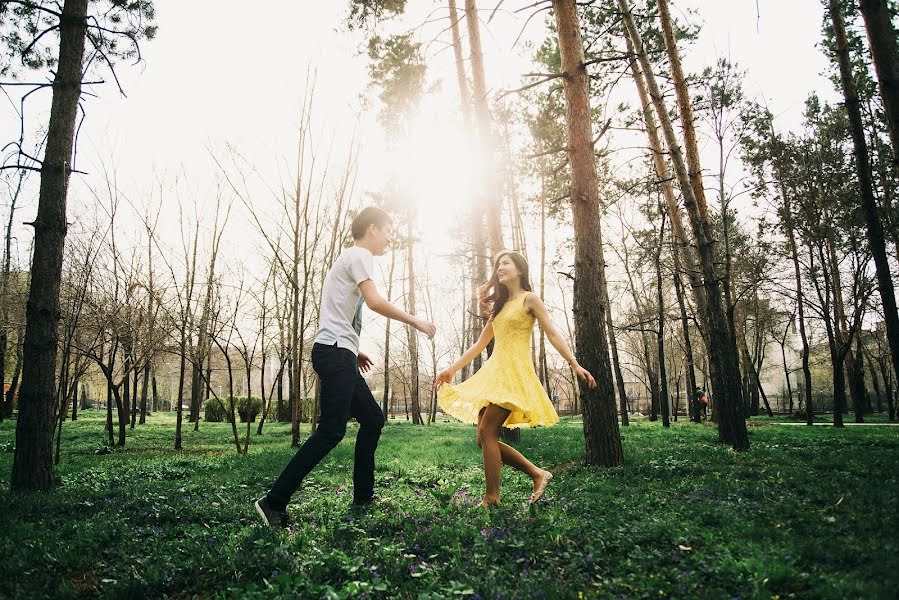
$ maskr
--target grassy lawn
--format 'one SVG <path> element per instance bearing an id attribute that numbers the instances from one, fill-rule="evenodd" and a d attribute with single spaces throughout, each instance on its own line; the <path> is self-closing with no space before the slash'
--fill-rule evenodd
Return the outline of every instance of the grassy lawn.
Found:
<path id="1" fill-rule="evenodd" d="M 899 585 L 899 428 L 880 427 L 836 429 L 774 426 L 753 418 L 750 452 L 737 454 L 715 443 L 715 428 L 678 423 L 668 431 L 645 420 L 623 430 L 627 465 L 609 470 L 582 467 L 583 431 L 567 417 L 558 428 L 523 432 L 520 448 L 537 463 L 557 472 L 544 503 L 528 508 L 529 480 L 513 471 L 504 471 L 503 506 L 489 513 L 474 506 L 482 490 L 480 456 L 471 427 L 443 423 L 425 428 L 392 421 L 385 429 L 379 449 L 376 487 L 382 502 L 362 513 L 349 509 L 354 425 L 343 442 L 310 477 L 288 510 L 297 523 L 289 532 L 261 527 L 252 506 L 290 457 L 289 425 L 274 424 L 252 442 L 249 456 L 235 456 L 228 424 L 203 424 L 197 433 L 185 427 L 184 452 L 173 452 L 174 417 L 158 413 L 129 437 L 127 448 L 106 453 L 102 417 L 84 412 L 77 423 L 65 424 L 60 488 L 50 494 L 10 495 L 8 489 L 14 445 L 14 422 L 0 423 L 0 549 L 0 598 L 74 597 L 137 598 L 496 597 L 734 598 L 894 598 Z"/>

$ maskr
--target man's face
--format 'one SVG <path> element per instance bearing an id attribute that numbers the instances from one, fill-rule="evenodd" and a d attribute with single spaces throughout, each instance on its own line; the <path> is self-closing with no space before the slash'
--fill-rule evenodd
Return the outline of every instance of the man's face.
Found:
<path id="1" fill-rule="evenodd" d="M 381 227 L 374 225 L 371 226 L 370 230 L 373 240 L 373 254 L 377 256 L 381 256 L 385 255 L 392 239 L 392 224 L 388 223 Z"/>

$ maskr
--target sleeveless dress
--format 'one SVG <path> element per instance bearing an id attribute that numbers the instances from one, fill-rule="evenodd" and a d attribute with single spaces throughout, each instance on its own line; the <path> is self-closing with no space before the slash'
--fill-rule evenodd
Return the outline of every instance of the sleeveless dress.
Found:
<path id="1" fill-rule="evenodd" d="M 495 343 L 493 353 L 480 370 L 467 380 L 457 385 L 445 384 L 437 391 L 437 402 L 444 412 L 466 423 L 476 424 L 480 410 L 491 403 L 511 411 L 503 425 L 506 429 L 533 426 L 551 426 L 558 422 L 559 418 L 535 372 L 530 353 L 530 340 L 535 321 L 523 308 L 526 292 L 517 297 L 507 302 L 493 320 Z"/>

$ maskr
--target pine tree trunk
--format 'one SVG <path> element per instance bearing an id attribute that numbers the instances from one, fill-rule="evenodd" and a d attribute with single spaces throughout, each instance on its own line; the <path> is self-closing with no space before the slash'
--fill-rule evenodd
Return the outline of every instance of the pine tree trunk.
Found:
<path id="1" fill-rule="evenodd" d="M 878 373 L 869 355 L 866 354 L 867 364 L 875 391 L 876 403 L 876 412 L 879 413 L 883 411 L 883 394 L 878 377 Z"/>
<path id="2" fill-rule="evenodd" d="M 155 367 L 152 367 L 151 371 L 152 387 L 152 401 L 151 412 L 159 411 L 159 399 L 158 390 Z"/>
<path id="3" fill-rule="evenodd" d="M 641 102 L 647 136 L 652 154 L 655 172 L 659 180 L 672 228 L 672 234 L 679 251 L 678 255 L 684 262 L 699 317 L 703 325 L 703 330 L 707 330 L 707 305 L 701 280 L 700 273 L 688 235 L 684 227 L 673 186 L 674 178 L 670 172 L 666 161 L 664 147 L 658 133 L 658 129 L 653 112 L 653 105 L 649 95 L 645 76 L 638 60 L 633 60 L 630 64 L 633 77 Z M 629 54 L 635 54 L 633 43 L 627 36 L 627 45 Z"/>
<path id="4" fill-rule="evenodd" d="M 183 411 L 183 397 L 187 365 L 187 349 L 185 324 L 182 324 L 180 352 L 179 379 L 177 394 L 175 398 L 176 406 L 176 426 L 175 443 L 174 450 L 182 450 L 182 433 Z"/>
<path id="5" fill-rule="evenodd" d="M 419 350 L 416 330 L 410 325 L 406 325 L 407 336 L 410 352 L 410 369 L 411 373 L 410 390 L 412 417 L 413 424 L 418 425 L 422 424 L 419 381 Z M 407 312 L 414 315 L 416 311 L 416 294 L 415 281 L 414 258 L 413 218 L 410 213 L 407 226 L 407 275 L 408 279 L 407 302 Z"/>
<path id="6" fill-rule="evenodd" d="M 896 302 L 895 292 L 886 251 L 884 232 L 874 194 L 867 144 L 848 50 L 845 26 L 840 0 L 829 0 L 829 9 L 834 32 L 842 87 L 853 141 L 856 168 L 861 198 L 861 206 L 865 220 L 869 247 L 874 261 L 894 371 L 899 374 L 899 313 Z M 895 33 L 892 39 L 892 51 L 883 56 L 884 44 L 880 44 L 882 27 L 875 30 L 878 46 L 877 51 L 881 58 L 877 67 L 878 75 L 881 80 L 881 92 L 885 94 L 884 103 L 890 115 L 891 138 L 894 149 L 894 161 L 897 150 L 896 120 L 899 116 L 895 111 L 899 108 L 899 92 L 894 75 L 899 68 L 895 61 L 896 51 Z M 867 6 L 869 15 L 874 15 L 874 6 Z M 870 26 L 866 15 L 866 26 Z"/>
<path id="7" fill-rule="evenodd" d="M 107 385 L 106 404 L 107 408 L 106 421 L 106 429 L 108 436 L 108 446 L 113 446 L 114 442 L 113 425 L 112 412 L 113 398 L 112 383 L 107 379 Z M 110 368 L 112 368 L 113 362 L 110 358 Z M 114 357 L 114 353 L 112 351 L 110 355 Z"/>
<path id="8" fill-rule="evenodd" d="M 718 417 L 719 440 L 738 450 L 748 449 L 749 443 L 743 412 L 739 360 L 734 341 L 730 335 L 722 304 L 721 290 L 718 283 L 713 246 L 714 241 L 708 219 L 704 196 L 698 196 L 693 192 L 698 177 L 698 188 L 702 186 L 700 172 L 694 172 L 692 177 L 688 174 L 685 162 L 659 88 L 646 55 L 627 0 L 618 0 L 628 34 L 633 43 L 648 83 L 650 94 L 665 136 L 677 179 L 692 226 L 694 237 L 698 245 L 708 311 L 707 331 L 711 374 Z M 686 82 L 681 78 L 674 77 L 681 97 L 686 93 Z M 671 39 L 669 53 L 679 65 L 677 51 Z M 692 130 L 692 119 L 681 118 L 684 130 Z M 663 18 L 663 29 L 670 29 L 670 19 L 667 24 Z M 689 110 L 689 98 L 682 109 Z M 667 5 L 664 0 L 659 0 L 660 12 L 663 4 Z"/>
<path id="9" fill-rule="evenodd" d="M 782 184 L 783 178 L 780 170 L 776 168 L 775 172 L 783 201 L 783 208 L 782 219 L 786 235 L 794 272 L 798 318 L 798 326 L 802 345 L 801 353 L 804 387 L 803 391 L 805 399 L 806 411 L 806 425 L 813 425 L 814 419 L 812 397 L 812 386 L 810 364 L 810 349 L 805 324 L 804 299 L 800 266 L 798 251 L 793 224 L 793 217 L 790 197 L 786 192 L 786 187 Z"/>
<path id="10" fill-rule="evenodd" d="M 615 398 L 609 357 L 605 313 L 609 308 L 602 302 L 605 279 L 600 219 L 600 208 L 590 105 L 589 77 L 584 64 L 584 53 L 575 0 L 552 0 L 558 33 L 566 108 L 568 149 L 571 178 L 570 196 L 573 216 L 575 251 L 574 311 L 576 347 L 579 361 L 596 378 L 597 388 L 591 389 L 579 381 L 584 418 L 585 461 L 588 465 L 615 466 L 622 464 L 624 459 L 616 413 Z"/>
<path id="11" fill-rule="evenodd" d="M 684 343 L 686 366 L 686 393 L 685 398 L 688 408 L 689 419 L 697 423 L 701 423 L 701 410 L 695 398 L 696 381 L 694 357 L 689 328 L 689 323 L 681 276 L 680 251 L 676 240 L 673 248 L 674 268 L 674 277 L 675 293 L 680 313 L 682 334 Z"/>
<path id="12" fill-rule="evenodd" d="M 12 491 L 38 490 L 50 490 L 54 484 L 51 434 L 56 383 L 55 379 L 60 311 L 59 300 L 66 229 L 66 201 L 72 162 L 74 134 L 80 96 L 86 29 L 87 0 L 65 0 L 59 25 L 60 45 L 58 61 L 54 79 L 45 155 L 42 164 L 37 216 L 34 221 L 34 250 L 31 269 L 31 283 L 27 305 L 22 379 L 11 482 Z"/>
<path id="13" fill-rule="evenodd" d="M 540 194 L 541 204 L 541 225 L 540 260 L 540 298 L 545 298 L 546 291 L 545 284 L 546 258 L 546 196 L 543 170 L 541 167 L 541 190 Z M 549 378 L 546 350 L 546 334 L 540 327 L 539 338 L 538 365 L 540 380 L 550 398 L 552 398 L 552 391 Z M 610 326 L 609 333 L 614 350 L 615 348 L 615 343 L 613 331 Z M 627 413 L 626 410 L 623 414 L 624 424 L 627 424 Z"/>
<path id="14" fill-rule="evenodd" d="M 130 414 L 130 429 L 134 429 L 136 425 L 139 406 L 138 401 L 138 390 L 140 369 L 136 366 L 133 369 L 133 373 L 132 400 Z"/>
<path id="15" fill-rule="evenodd" d="M 5 394 L 5 408 L 2 410 L 6 411 L 7 417 L 11 417 L 15 398 L 18 388 L 20 375 L 22 371 L 23 355 L 23 346 L 22 341 L 24 336 L 21 331 L 17 334 L 16 353 L 16 363 L 14 368 L 13 375 L 9 388 Z"/>
<path id="16" fill-rule="evenodd" d="M 489 165 L 493 165 L 495 145 L 492 134 L 487 96 L 486 82 L 479 28 L 478 11 L 475 0 L 465 0 L 466 18 L 471 56 L 472 81 L 475 112 L 481 146 Z M 486 207 L 487 236 L 491 256 L 495 257 L 498 252 L 503 249 L 501 221 L 501 206 L 502 190 L 497 177 L 493 175 L 493 169 L 489 167 L 488 171 L 490 179 L 487 186 Z"/>
<path id="17" fill-rule="evenodd" d="M 6 362 L 6 353 L 8 340 L 6 331 L 2 330 L 0 333 L 0 370 L 2 370 L 3 376 L 2 382 L 5 384 Z M 6 413 L 6 404 L 4 399 L 0 397 L 0 422 L 9 417 Z M 0 316 L 0 329 L 5 328 L 6 324 L 5 316 Z M 5 303 L 5 295 L 0 291 L 0 303 Z M 0 312 L 5 312 L 1 307 Z"/>
<path id="18" fill-rule="evenodd" d="M 277 419 L 278 422 L 283 422 L 284 408 L 284 396 L 283 392 L 284 390 L 283 381 L 284 375 L 282 367 L 282 371 L 279 375 L 276 387 L 277 391 L 277 403 L 276 401 Z M 282 354 L 279 359 L 286 362 Z"/>
<path id="19" fill-rule="evenodd" d="M 889 421 L 892 422 L 896 420 L 896 415 L 894 391 L 892 377 L 889 369 L 884 369 L 882 364 L 881 369 L 881 374 L 884 378 L 885 393 L 887 402 L 888 416 Z"/>
<path id="20" fill-rule="evenodd" d="M 893 149 L 893 171 L 899 178 L 899 43 L 887 0 L 859 0 L 859 7 L 864 20 L 884 107 L 887 117 L 891 142 Z"/>
<path id="21" fill-rule="evenodd" d="M 385 329 L 384 362 L 384 387 L 382 401 L 382 410 L 386 422 L 389 416 L 388 411 L 388 403 L 390 387 L 390 342 L 391 320 L 388 318 Z M 391 261 L 389 271 L 387 289 L 387 297 L 388 301 L 392 301 L 394 273 L 396 258 L 396 251 L 391 249 Z"/>
<path id="22" fill-rule="evenodd" d="M 839 263 L 836 253 L 833 232 L 827 237 L 827 247 L 833 290 L 834 303 L 835 331 L 839 348 L 843 348 L 849 343 L 849 337 L 845 306 L 842 289 L 842 279 L 839 268 Z M 860 390 L 858 383 L 859 373 L 856 372 L 855 357 L 850 345 L 845 349 L 846 357 L 843 366 L 849 390 L 849 398 L 852 402 L 853 407 L 864 405 L 864 389 L 863 382 Z"/>
<path id="23" fill-rule="evenodd" d="M 620 417 L 622 426 L 629 426 L 629 421 L 627 396 L 618 354 L 617 343 L 611 316 L 611 311 L 607 287 L 603 291 L 603 299 L 606 306 L 608 307 L 605 314 L 610 346 L 613 369 L 618 393 Z M 541 337 L 541 351 L 546 352 L 543 348 L 543 341 Z M 545 354 L 542 359 L 545 361 Z"/>
<path id="24" fill-rule="evenodd" d="M 661 257 L 665 226 L 665 217 L 663 212 L 661 221 L 657 252 L 655 258 L 657 281 L 658 326 L 657 335 L 657 343 L 659 367 L 660 402 L 663 423 L 663 427 L 670 427 L 670 418 L 668 386 L 665 358 L 664 331 L 665 327 L 665 312 L 661 265 Z"/>
<path id="25" fill-rule="evenodd" d="M 131 357 L 126 347 L 124 358 L 123 370 L 125 371 L 126 375 L 123 381 L 123 388 L 121 393 L 123 401 L 122 412 L 123 410 L 123 419 L 126 423 L 130 421 L 130 411 L 131 389 L 129 372 Z"/>
<path id="26" fill-rule="evenodd" d="M 202 358 L 197 350 L 193 355 L 191 363 L 191 370 L 190 399 L 188 418 L 188 422 L 193 423 L 197 423 L 199 419 L 199 402 L 201 371 L 201 364 Z"/>
<path id="27" fill-rule="evenodd" d="M 850 374 L 850 388 L 853 396 L 855 423 L 864 423 L 864 414 L 866 410 L 868 402 L 865 384 L 863 355 L 861 345 L 861 335 L 857 333 L 855 338 L 856 346 L 856 350 L 853 354 L 852 361 L 852 368 Z"/>
<path id="28" fill-rule="evenodd" d="M 139 424 L 145 424 L 146 422 L 148 393 L 149 389 L 150 369 L 149 361 L 146 360 L 143 371 L 143 376 L 140 400 L 140 411 Z"/>

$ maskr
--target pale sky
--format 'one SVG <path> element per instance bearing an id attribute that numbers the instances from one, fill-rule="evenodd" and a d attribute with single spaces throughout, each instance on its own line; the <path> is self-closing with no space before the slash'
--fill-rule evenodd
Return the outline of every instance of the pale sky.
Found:
<path id="1" fill-rule="evenodd" d="M 117 71 L 128 97 L 120 97 L 112 84 L 94 89 L 101 97 L 86 99 L 87 114 L 78 149 L 78 167 L 93 174 L 83 179 L 73 177 L 70 221 L 94 202 L 84 184 L 96 185 L 102 165 L 114 165 L 121 191 L 138 206 L 154 193 L 158 201 L 159 179 L 171 186 L 163 201 L 163 225 L 171 229 L 172 245 L 177 241 L 177 209 L 171 187 L 177 173 L 182 201 L 198 203 L 197 213 L 210 217 L 217 173 L 209 153 L 224 156 L 231 145 L 276 186 L 294 165 L 298 114 L 310 67 L 317 71 L 315 125 L 320 145 L 333 144 L 334 163 L 340 163 L 354 128 L 362 143 L 355 203 L 364 204 L 366 192 L 380 191 L 390 171 L 405 169 L 414 173 L 413 185 L 420 190 L 422 242 L 419 251 L 438 281 L 447 310 L 457 284 L 442 255 L 453 250 L 447 227 L 458 217 L 458 199 L 471 183 L 456 175 L 465 149 L 457 114 L 458 94 L 448 32 L 428 47 L 430 82 L 442 82 L 437 92 L 423 104 L 413 152 L 392 153 L 375 118 L 376 106 L 363 113 L 359 97 L 370 96 L 363 34 L 345 30 L 346 2 L 238 2 L 234 0 L 156 0 L 158 37 L 142 45 L 143 63 L 136 66 L 120 64 Z M 749 72 L 744 86 L 750 97 L 765 97 L 783 129 L 798 128 L 804 100 L 813 89 L 832 100 L 831 85 L 822 76 L 826 60 L 817 48 L 823 9 L 819 0 L 759 0 L 757 17 L 755 0 L 681 0 L 675 3 L 675 15 L 683 19 L 688 9 L 696 9 L 703 26 L 699 41 L 684 52 L 686 69 L 697 72 L 727 54 Z M 531 1 L 505 2 L 490 24 L 482 27 L 487 82 L 492 91 L 520 86 L 521 74 L 530 70 L 528 40 L 538 45 L 546 35 L 543 17 L 532 19 L 517 47 L 511 48 L 527 13 L 513 14 Z M 446 27 L 444 2 L 409 0 L 408 15 L 386 29 L 399 30 L 418 24 L 422 41 L 428 42 Z M 240 210 L 235 211 L 224 259 L 253 267 L 257 243 Z M 3 139 L 13 138 L 18 124 L 8 108 L 0 114 Z M 48 94 L 28 105 L 29 116 L 36 119 L 46 115 Z M 635 106 L 631 82 L 624 80 L 615 92 Z M 37 205 L 32 197 L 17 221 L 29 221 Z M 255 191 L 261 204 L 271 203 L 270 195 L 261 188 Z M 378 326 L 367 333 L 373 345 L 380 335 Z M 484 20 L 495 3 L 481 2 Z M 20 252 L 27 252 L 25 232 L 20 237 Z"/>

